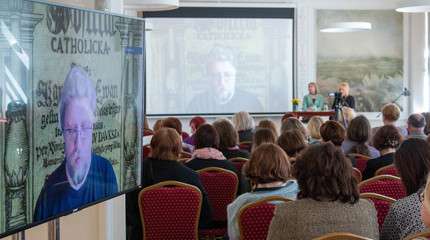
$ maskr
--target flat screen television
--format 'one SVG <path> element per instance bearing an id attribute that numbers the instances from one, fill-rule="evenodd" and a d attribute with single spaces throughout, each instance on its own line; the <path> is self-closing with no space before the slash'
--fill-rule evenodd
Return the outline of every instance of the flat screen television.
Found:
<path id="1" fill-rule="evenodd" d="M 0 1 L 0 196 L 0 238 L 73 212 L 135 189 L 140 184 L 140 170 L 143 106 L 144 38 L 145 28 L 143 19 L 134 18 L 103 12 L 76 8 L 64 5 L 30 0 Z"/>
<path id="2" fill-rule="evenodd" d="M 255 114 L 283 114 L 292 109 L 291 101 L 294 97 L 295 13 L 295 8 L 260 8 L 182 7 L 176 10 L 159 12 L 144 12 L 150 31 L 146 35 L 147 76 L 146 81 L 146 116 L 193 115 L 228 115 L 240 111 L 245 111 Z"/>

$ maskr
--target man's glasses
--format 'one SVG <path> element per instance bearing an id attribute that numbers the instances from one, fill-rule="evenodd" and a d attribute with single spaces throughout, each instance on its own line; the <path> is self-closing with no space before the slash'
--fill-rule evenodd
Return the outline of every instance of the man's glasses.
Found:
<path id="1" fill-rule="evenodd" d="M 92 133 L 92 128 L 82 128 L 81 130 L 75 129 L 66 129 L 64 132 L 65 136 L 67 141 L 74 141 L 77 139 L 78 135 L 79 134 L 82 139 L 86 139 L 90 137 L 91 137 Z"/>

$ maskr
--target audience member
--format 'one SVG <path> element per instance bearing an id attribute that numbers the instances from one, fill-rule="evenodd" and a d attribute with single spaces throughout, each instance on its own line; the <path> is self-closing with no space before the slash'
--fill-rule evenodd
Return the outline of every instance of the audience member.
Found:
<path id="1" fill-rule="evenodd" d="M 181 121 L 177 118 L 173 117 L 169 117 L 165 119 L 164 120 L 162 124 L 164 124 L 161 126 L 165 127 L 172 128 L 176 130 L 181 138 L 181 141 L 182 139 L 182 125 Z M 182 149 L 182 151 L 192 153 L 194 150 L 193 146 L 182 141 Z"/>
<path id="2" fill-rule="evenodd" d="M 164 119 L 159 119 L 154 123 L 153 130 L 154 132 L 163 127 Z"/>
<path id="3" fill-rule="evenodd" d="M 368 161 L 365 169 L 362 175 L 362 179 L 365 180 L 369 178 L 374 177 L 376 171 L 380 168 L 394 163 L 394 154 L 396 150 L 403 140 L 403 136 L 395 126 L 391 125 L 385 125 L 378 130 L 374 136 L 373 142 L 374 146 L 380 153 L 380 157 L 372 159 Z"/>
<path id="4" fill-rule="evenodd" d="M 280 135 L 277 141 L 277 143 L 285 152 L 288 155 L 290 162 L 294 163 L 298 154 L 299 153 L 308 146 L 306 139 L 300 131 L 296 129 L 292 129 L 294 130 L 285 131 Z"/>
<path id="5" fill-rule="evenodd" d="M 426 125 L 426 120 L 423 115 L 419 114 L 413 114 L 409 116 L 407 123 L 408 123 L 408 127 L 407 129 L 409 133 L 405 138 L 405 139 L 416 138 L 424 140 L 426 140 L 427 136 L 424 133 L 424 129 Z"/>
<path id="6" fill-rule="evenodd" d="M 161 182 L 171 180 L 178 181 L 196 186 L 201 191 L 203 198 L 199 223 L 199 228 L 205 227 L 210 221 L 212 214 L 210 203 L 208 197 L 197 173 L 191 169 L 178 162 L 178 157 L 181 150 L 181 140 L 179 134 L 174 130 L 170 128 L 161 128 L 155 132 L 151 141 L 151 147 L 152 151 L 149 153 L 149 157 L 142 162 L 142 171 L 141 185 L 143 188 Z M 143 239 L 143 233 L 141 219 L 138 204 L 138 196 L 141 189 L 140 188 L 132 192 L 126 194 L 126 211 L 127 239 Z"/>
<path id="7" fill-rule="evenodd" d="M 324 103 L 323 95 L 319 94 L 319 89 L 316 83 L 312 82 L 308 84 L 308 87 L 309 93 L 303 97 L 302 110 L 307 111 L 307 110 L 314 111 L 321 111 Z"/>
<path id="8" fill-rule="evenodd" d="M 254 135 L 252 147 L 254 148 L 252 149 L 256 149 L 256 148 L 264 143 L 272 143 L 276 144 L 277 138 L 277 137 L 272 130 L 265 128 L 259 128 Z"/>
<path id="9" fill-rule="evenodd" d="M 280 136 L 279 135 L 278 130 L 276 125 L 273 121 L 269 120 L 261 120 L 258 125 L 257 129 L 265 128 L 269 129 L 273 131 L 276 137 Z"/>
<path id="10" fill-rule="evenodd" d="M 343 142 L 342 147 L 345 153 L 355 153 L 371 157 L 372 158 L 376 158 L 380 156 L 379 152 L 374 148 L 366 144 L 369 139 L 371 129 L 370 124 L 368 120 L 363 114 L 351 120 L 350 124 L 347 129 L 347 139 Z"/>
<path id="11" fill-rule="evenodd" d="M 227 160 L 223 154 L 217 149 L 219 144 L 219 136 L 217 132 L 213 126 L 208 124 L 202 124 L 197 130 L 194 138 L 195 148 L 196 148 L 190 160 L 187 161 L 184 165 L 196 171 L 204 168 L 211 167 L 217 167 L 229 170 L 237 174 L 236 166 L 232 162 Z"/>
<path id="12" fill-rule="evenodd" d="M 343 107 L 344 117 L 345 117 L 345 121 L 344 123 L 343 118 L 341 114 L 339 114 L 339 122 L 343 124 L 345 127 L 349 126 L 349 122 L 350 123 L 352 119 L 354 119 L 357 115 L 354 109 L 353 109 L 349 107 Z M 346 121 L 346 126 L 345 124 Z"/>
<path id="13" fill-rule="evenodd" d="M 295 117 L 293 118 L 298 118 L 298 117 L 295 113 L 291 112 L 288 112 L 284 114 L 281 119 L 281 124 L 286 118 Z"/>
<path id="14" fill-rule="evenodd" d="M 422 114 L 426 120 L 426 125 L 424 129 L 424 134 L 429 135 L 430 131 L 430 112 L 423 112 Z"/>
<path id="15" fill-rule="evenodd" d="M 150 144 L 151 138 L 152 140 L 152 136 L 154 133 L 154 131 L 150 129 L 148 123 L 147 118 L 145 113 L 144 115 L 144 125 L 142 141 L 142 146 Z"/>
<path id="16" fill-rule="evenodd" d="M 398 200 L 391 205 L 381 230 L 381 240 L 388 239 L 392 240 L 403 239 L 407 236 L 426 230 L 425 224 L 420 221 L 421 207 L 422 203 L 419 196 L 423 192 L 426 181 L 426 176 L 428 175 L 430 168 L 430 143 L 420 139 L 412 138 L 404 140 L 395 153 L 395 165 L 399 173 L 406 190 L 407 197 Z"/>
<path id="17" fill-rule="evenodd" d="M 291 179 L 290 164 L 286 155 L 281 148 L 272 143 L 264 143 L 256 148 L 252 154 L 246 168 L 245 174 L 255 185 L 253 192 L 245 193 L 240 196 L 232 203 L 227 207 L 228 223 L 228 234 L 230 239 L 240 239 L 240 235 L 238 227 L 238 222 L 237 218 L 239 210 L 246 204 L 270 196 L 282 196 L 295 199 L 296 195 L 299 190 L 296 181 Z"/>
<path id="18" fill-rule="evenodd" d="M 252 141 L 255 130 L 255 123 L 253 119 L 249 113 L 244 111 L 242 111 L 234 114 L 232 118 L 233 124 L 237 131 L 238 131 L 239 137 L 239 142 L 250 141 Z"/>
<path id="19" fill-rule="evenodd" d="M 299 119 L 291 117 L 289 118 L 287 118 L 282 122 L 281 127 L 281 134 L 285 131 L 296 129 L 300 131 L 302 133 L 306 140 L 308 139 L 308 133 L 302 122 Z"/>
<path id="20" fill-rule="evenodd" d="M 239 145 L 239 140 L 238 133 L 230 121 L 226 119 L 221 118 L 215 120 L 212 125 L 215 128 L 219 135 L 219 139 L 220 139 L 218 148 L 223 154 L 226 159 L 229 159 L 234 157 L 238 157 L 249 158 L 250 154 L 248 151 L 240 149 L 238 145 Z"/>
<path id="21" fill-rule="evenodd" d="M 397 126 L 397 120 L 399 119 L 400 115 L 400 111 L 399 107 L 395 104 L 394 103 L 390 103 L 383 106 L 381 110 L 382 114 L 382 117 L 383 125 L 391 125 L 397 128 L 403 136 L 407 136 L 408 135 L 408 131 L 403 127 L 399 126 Z M 373 137 L 376 133 L 382 126 L 380 126 L 372 128 L 371 133 L 371 137 L 369 142 L 370 143 L 368 144 L 373 146 Z"/>
<path id="22" fill-rule="evenodd" d="M 323 142 L 326 142 L 331 141 L 334 145 L 337 148 L 343 152 L 342 145 L 342 144 L 344 140 L 346 131 L 343 125 L 338 122 L 333 120 L 329 120 L 322 124 L 320 128 L 320 132 L 321 136 Z M 346 153 L 343 154 L 350 160 L 353 167 L 356 167 L 356 158 Z"/>
<path id="23" fill-rule="evenodd" d="M 369 200 L 363 199 L 359 199 L 359 191 L 352 167 L 349 161 L 345 158 L 344 154 L 331 143 L 325 143 L 310 146 L 299 155 L 296 161 L 292 171 L 301 191 L 298 195 L 296 201 L 277 204 L 274 212 L 274 216 L 271 222 L 267 239 L 311 239 L 326 234 L 336 232 L 347 232 L 367 237 L 373 239 L 378 239 L 379 235 L 377 219 L 377 213 L 373 203 Z"/>
<path id="24" fill-rule="evenodd" d="M 190 120 L 191 133 L 193 134 L 190 137 L 183 139 L 183 143 L 184 142 L 193 146 L 194 146 L 194 135 L 196 131 L 199 126 L 206 123 L 206 119 L 202 117 L 198 116 L 194 117 Z"/>
<path id="25" fill-rule="evenodd" d="M 320 132 L 320 128 L 324 121 L 320 116 L 313 116 L 315 117 L 311 117 L 307 125 L 307 131 L 309 132 L 310 138 L 310 144 L 322 143 L 322 140 Z"/>
<path id="26" fill-rule="evenodd" d="M 426 225 L 429 230 L 430 226 L 430 175 L 428 175 L 427 178 L 427 182 L 425 188 L 425 189 L 420 196 L 420 200 L 422 203 L 421 211 L 421 215 L 420 220 Z M 422 238 L 425 239 L 427 238 Z"/>
<path id="27" fill-rule="evenodd" d="M 341 103 L 340 104 L 344 107 L 349 107 L 355 110 L 355 99 L 353 96 L 349 95 L 349 87 L 348 83 L 344 82 L 340 82 L 338 86 L 339 92 L 341 92 L 343 98 Z M 332 109 L 334 109 L 337 103 L 335 98 L 335 101 L 333 102 Z"/>

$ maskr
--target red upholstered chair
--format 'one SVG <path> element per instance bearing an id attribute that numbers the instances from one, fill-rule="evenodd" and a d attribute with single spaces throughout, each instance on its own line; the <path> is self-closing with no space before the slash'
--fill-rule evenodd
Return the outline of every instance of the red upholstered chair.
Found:
<path id="1" fill-rule="evenodd" d="M 146 159 L 148 156 L 151 150 L 150 144 L 145 144 L 147 145 L 143 145 L 142 158 L 142 160 Z"/>
<path id="2" fill-rule="evenodd" d="M 379 231 L 381 231 L 382 226 L 385 220 L 387 214 L 392 203 L 396 202 L 396 200 L 392 198 L 382 195 L 375 193 L 361 193 L 359 198 L 364 198 L 372 200 L 374 204 L 377 211 L 378 223 L 379 227 Z"/>
<path id="3" fill-rule="evenodd" d="M 400 177 L 400 176 L 394 164 L 391 164 L 384 167 L 380 168 L 375 172 L 375 176 L 382 175 L 390 175 Z"/>
<path id="4" fill-rule="evenodd" d="M 231 158 L 227 160 L 232 161 L 236 168 L 238 174 L 239 180 L 239 181 L 241 180 L 242 172 L 243 165 L 248 162 L 248 159 L 240 157 L 233 157 L 235 158 Z"/>
<path id="5" fill-rule="evenodd" d="M 362 172 L 356 168 L 352 168 L 354 169 L 354 174 L 356 178 L 358 183 L 362 181 Z"/>
<path id="6" fill-rule="evenodd" d="M 139 195 L 139 206 L 143 230 L 143 239 L 192 239 L 198 239 L 198 225 L 202 202 L 202 195 L 200 191 L 197 187 L 187 184 L 175 181 L 166 181 L 144 188 Z"/>
<path id="7" fill-rule="evenodd" d="M 154 132 L 153 131 L 149 129 L 145 129 L 143 133 L 143 136 L 149 136 L 154 134 Z"/>
<path id="8" fill-rule="evenodd" d="M 400 178 L 395 176 L 387 175 L 379 175 L 361 182 L 358 185 L 360 189 L 360 193 L 364 193 L 368 192 L 377 193 L 389 197 L 393 198 L 397 200 L 401 198 L 406 197 L 406 192 L 402 182 Z"/>
<path id="9" fill-rule="evenodd" d="M 242 143 L 241 141 L 239 145 L 240 149 L 244 150 L 248 150 L 252 142 L 250 141 L 243 141 Z"/>
<path id="10" fill-rule="evenodd" d="M 336 240 L 340 239 L 353 240 L 371 240 L 371 238 L 369 238 L 362 236 L 350 233 L 342 232 L 334 232 L 336 233 L 332 233 L 326 234 L 316 238 L 313 238 L 313 240 Z"/>
<path id="11" fill-rule="evenodd" d="M 356 161 L 357 169 L 361 171 L 359 172 L 363 172 L 366 167 L 367 163 L 368 160 L 372 158 L 371 157 L 355 153 L 351 153 L 350 155 L 355 157 L 356 159 Z"/>
<path id="12" fill-rule="evenodd" d="M 422 237 L 426 237 L 428 240 L 430 237 L 430 230 L 424 230 L 426 231 L 419 232 L 419 233 L 407 236 L 404 240 L 412 240 L 416 238 Z"/>
<path id="13" fill-rule="evenodd" d="M 293 199 L 288 198 L 280 196 L 270 196 L 247 204 L 243 206 L 240 210 L 238 214 L 238 223 L 240 234 L 242 240 L 253 240 L 266 239 L 271 221 L 274 215 L 273 212 L 275 208 L 275 204 L 268 202 L 282 201 L 284 202 L 293 201 Z"/>
<path id="14" fill-rule="evenodd" d="M 224 235 L 227 231 L 227 206 L 235 200 L 239 181 L 237 176 L 234 172 L 224 169 L 216 167 L 209 167 L 196 171 L 199 173 L 202 184 L 208 196 L 212 209 L 212 217 L 211 222 L 206 229 L 200 229 L 199 233 L 202 238 L 211 238 Z"/>

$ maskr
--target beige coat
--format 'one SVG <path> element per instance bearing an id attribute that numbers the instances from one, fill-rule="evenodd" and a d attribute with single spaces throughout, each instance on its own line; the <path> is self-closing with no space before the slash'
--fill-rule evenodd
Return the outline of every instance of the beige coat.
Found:
<path id="1" fill-rule="evenodd" d="M 302 199 L 296 201 L 277 204 L 274 213 L 274 217 L 271 222 L 269 230 L 268 239 L 272 240 L 277 239 L 311 239 L 328 233 L 337 232 L 347 232 L 363 236 L 374 239 L 379 239 L 379 234 L 377 218 L 377 213 L 373 204 L 370 200 L 360 199 L 356 204 L 344 203 L 337 201 L 333 202 L 327 201 L 317 201 L 310 199 Z"/>

